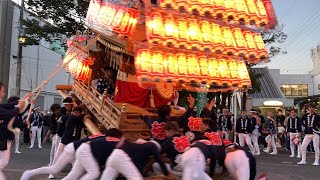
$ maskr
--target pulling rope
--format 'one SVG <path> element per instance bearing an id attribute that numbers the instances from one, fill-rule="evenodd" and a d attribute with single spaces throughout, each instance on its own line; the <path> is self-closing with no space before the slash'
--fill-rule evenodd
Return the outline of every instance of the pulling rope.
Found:
<path id="1" fill-rule="evenodd" d="M 28 128 L 30 128 L 30 123 L 29 119 L 31 114 L 32 108 L 33 110 L 34 104 L 36 99 L 43 89 L 54 76 L 55 76 L 63 69 L 76 57 L 94 42 L 98 39 L 101 34 L 100 32 L 96 37 L 92 39 L 89 43 L 73 56 L 68 62 L 64 63 L 63 63 L 68 54 L 65 55 L 65 56 L 59 63 L 53 71 L 49 78 L 44 81 L 36 88 L 31 92 L 31 96 L 30 99 L 31 105 L 29 110 L 28 113 L 26 121 Z"/>

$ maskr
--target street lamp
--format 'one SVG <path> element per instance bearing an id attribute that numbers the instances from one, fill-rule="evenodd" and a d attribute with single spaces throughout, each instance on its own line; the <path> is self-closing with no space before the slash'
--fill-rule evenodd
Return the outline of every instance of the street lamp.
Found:
<path id="1" fill-rule="evenodd" d="M 19 37 L 19 39 L 18 39 L 20 44 L 24 44 L 26 42 L 26 38 L 24 37 Z"/>

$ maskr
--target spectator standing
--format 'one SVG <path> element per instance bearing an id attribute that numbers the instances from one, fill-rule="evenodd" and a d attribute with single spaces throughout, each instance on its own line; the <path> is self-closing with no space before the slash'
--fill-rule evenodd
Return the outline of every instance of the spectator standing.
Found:
<path id="1" fill-rule="evenodd" d="M 37 107 L 33 109 L 33 114 L 30 115 L 30 124 L 32 133 L 31 140 L 31 146 L 28 148 L 33 148 L 36 136 L 37 138 L 38 136 L 38 148 L 42 149 L 41 142 L 42 130 L 43 120 L 43 116 L 41 112 L 40 111 L 40 107 Z"/>
<path id="2" fill-rule="evenodd" d="M 277 149 L 275 141 L 276 135 L 276 121 L 273 116 L 273 113 L 272 112 L 268 112 L 268 128 L 270 139 L 268 143 L 267 149 L 265 150 L 264 151 L 264 152 L 269 153 L 270 151 L 271 145 L 273 149 L 273 152 L 269 154 L 274 155 L 278 154 L 277 153 Z"/>

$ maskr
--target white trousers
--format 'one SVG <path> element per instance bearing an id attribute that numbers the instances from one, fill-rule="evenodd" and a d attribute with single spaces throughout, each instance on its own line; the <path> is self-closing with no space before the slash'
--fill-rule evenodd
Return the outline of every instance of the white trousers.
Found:
<path id="1" fill-rule="evenodd" d="M 55 162 L 63 152 L 65 147 L 65 145 L 60 142 L 59 144 L 58 142 L 58 146 L 54 154 L 54 158 L 53 163 L 54 165 Z"/>
<path id="2" fill-rule="evenodd" d="M 42 127 L 39 128 L 38 126 L 32 126 L 31 129 L 32 133 L 31 140 L 31 147 L 35 146 L 34 145 L 35 139 L 37 135 L 38 141 L 38 146 L 40 149 L 41 145 L 41 135 Z"/>
<path id="3" fill-rule="evenodd" d="M 79 160 L 75 160 L 75 161 L 71 170 L 66 177 L 65 177 L 61 180 L 71 180 L 80 179 L 80 178 L 85 172 L 84 168 L 83 167 L 80 163 Z"/>
<path id="4" fill-rule="evenodd" d="M 275 153 L 277 153 L 277 147 L 275 141 L 275 134 L 273 134 L 272 133 L 271 138 L 268 144 L 267 148 L 267 152 L 271 151 L 270 150 L 271 145 L 272 146 L 274 154 Z"/>
<path id="5" fill-rule="evenodd" d="M 143 180 L 143 178 L 140 172 L 136 166 L 134 164 L 131 159 L 123 150 L 119 149 L 115 149 L 111 154 L 108 159 L 106 163 L 106 167 L 101 177 L 101 180 L 113 180 L 117 178 L 118 174 L 119 173 L 123 175 L 127 180 Z"/>
<path id="6" fill-rule="evenodd" d="M 255 149 L 252 144 L 250 134 L 239 133 L 239 143 L 241 147 L 244 147 L 246 142 L 246 144 L 247 144 L 252 154 L 255 154 Z"/>
<path id="7" fill-rule="evenodd" d="M 224 163 L 225 161 L 225 165 L 228 171 L 235 179 L 240 180 L 249 180 L 250 176 L 250 169 L 249 158 L 248 158 L 243 150 L 236 150 L 236 151 L 228 153 L 227 153 Z"/>
<path id="8" fill-rule="evenodd" d="M 56 151 L 61 140 L 61 136 L 60 138 L 56 133 L 52 138 L 52 144 L 50 154 L 50 160 L 49 165 L 52 165 L 54 160 L 54 155 Z"/>
<path id="9" fill-rule="evenodd" d="M 306 161 L 306 153 L 307 147 L 312 140 L 313 142 L 313 144 L 315 152 L 315 162 L 319 162 L 319 135 L 315 134 L 306 134 L 303 140 L 301 148 L 302 154 L 302 161 Z"/>
<path id="10" fill-rule="evenodd" d="M 203 154 L 199 148 L 195 147 L 193 148 L 191 148 L 182 154 L 181 159 L 182 157 L 182 161 L 181 164 L 183 168 L 183 173 L 182 180 L 212 180 L 212 178 L 205 172 L 206 168 L 206 160 Z"/>
<path id="11" fill-rule="evenodd" d="M 6 180 L 6 178 L 3 172 L 2 172 L 4 168 L 8 165 L 10 158 L 10 151 L 12 142 L 11 141 L 7 141 L 7 150 L 1 151 L 0 152 L 0 180 Z"/>
<path id="12" fill-rule="evenodd" d="M 258 141 L 259 136 L 251 135 L 251 140 L 252 140 L 255 152 L 255 154 L 260 154 L 260 150 L 259 146 Z"/>
<path id="13" fill-rule="evenodd" d="M 20 138 L 20 133 L 18 134 L 14 134 L 15 138 L 15 152 L 19 152 Z"/>
<path id="14" fill-rule="evenodd" d="M 86 173 L 86 174 L 80 178 L 80 180 L 94 180 L 98 178 L 100 174 L 100 168 L 98 163 L 92 153 L 90 144 L 84 143 L 77 149 L 76 154 L 76 160 L 75 167 L 76 165 L 79 169 L 79 173 L 81 173 L 82 175 L 83 169 Z M 78 179 L 78 178 L 73 177 L 73 179 Z M 70 177 L 69 175 L 68 179 Z"/>
<path id="15" fill-rule="evenodd" d="M 48 166 L 39 168 L 24 172 L 20 180 L 28 180 L 33 176 L 43 174 L 57 174 L 62 171 L 65 166 L 74 161 L 75 157 L 75 151 L 73 143 L 69 143 L 64 149 L 64 150 L 59 157 L 59 158 L 56 159 L 52 166 Z"/>
<path id="16" fill-rule="evenodd" d="M 295 143 L 292 141 L 293 139 L 294 138 L 300 133 L 291 133 L 290 131 L 289 135 L 290 141 L 290 145 L 291 155 L 295 155 Z M 301 154 L 301 143 L 300 141 L 297 145 L 298 155 L 299 157 Z"/>

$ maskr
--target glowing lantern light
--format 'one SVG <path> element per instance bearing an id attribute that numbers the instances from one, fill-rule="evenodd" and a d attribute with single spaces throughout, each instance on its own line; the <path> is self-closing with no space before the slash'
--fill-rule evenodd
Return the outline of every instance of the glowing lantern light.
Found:
<path id="1" fill-rule="evenodd" d="M 263 26 L 269 23 L 268 16 L 265 8 L 263 4 L 262 0 L 255 0 L 255 1 L 259 15 L 259 21 L 256 23 L 259 24 L 261 26 Z"/>
<path id="2" fill-rule="evenodd" d="M 231 78 L 236 80 L 239 76 L 238 73 L 238 66 L 236 62 L 232 60 L 231 60 L 227 62 L 229 63 L 228 64 L 230 75 Z M 238 82 L 234 81 L 232 82 L 236 83 Z"/>
<path id="3" fill-rule="evenodd" d="M 138 51 L 137 54 L 135 61 L 135 66 L 139 73 L 139 77 L 142 78 L 148 78 L 150 73 L 152 72 L 152 66 L 150 61 L 152 56 L 150 51 L 146 49 L 142 49 Z"/>
<path id="4" fill-rule="evenodd" d="M 188 0 L 186 1 L 187 5 L 187 11 L 191 14 L 195 14 L 196 10 L 199 14 L 201 12 L 199 12 L 201 8 L 201 4 L 200 0 Z"/>
<path id="5" fill-rule="evenodd" d="M 263 0 L 263 4 L 267 12 L 268 20 L 269 24 L 268 24 L 267 28 L 275 28 L 278 24 L 277 18 L 273 7 L 272 2 L 271 0 Z"/>
<path id="6" fill-rule="evenodd" d="M 174 20 L 174 17 L 170 15 L 163 17 L 164 21 L 164 32 L 165 42 L 164 40 L 165 45 L 170 46 L 172 46 L 177 38 L 178 38 L 178 33 L 176 24 Z"/>
<path id="7" fill-rule="evenodd" d="M 178 69 L 178 64 L 177 59 L 175 55 L 171 53 L 166 53 L 165 57 L 163 58 L 165 58 L 164 63 L 166 71 L 166 76 L 164 76 L 165 79 L 170 81 L 174 81 L 177 79 L 175 79 L 178 75 L 179 74 Z"/>
<path id="8" fill-rule="evenodd" d="M 147 34 L 149 41 L 149 43 L 153 43 L 157 44 L 158 42 L 162 40 L 162 38 L 164 35 L 164 29 L 163 25 L 162 16 L 160 13 L 154 12 L 155 13 L 151 13 L 148 17 L 149 18 L 147 21 Z"/>
<path id="9" fill-rule="evenodd" d="M 255 42 L 259 51 L 258 55 L 257 56 L 261 59 L 263 59 L 267 57 L 268 55 L 268 53 L 265 46 L 264 42 L 260 33 L 254 33 L 252 34 Z"/>
<path id="10" fill-rule="evenodd" d="M 236 54 L 234 55 L 244 56 L 245 53 L 247 48 L 246 40 L 245 39 L 240 28 L 234 28 L 233 30 L 232 28 L 233 36 L 234 36 L 237 48 Z"/>
<path id="11" fill-rule="evenodd" d="M 211 32 L 211 26 L 209 22 L 207 21 L 201 21 L 200 23 L 200 27 L 202 32 L 203 46 L 202 44 L 201 50 L 207 51 L 211 51 L 209 50 L 213 49 L 213 45 L 214 41 L 213 40 L 213 36 Z"/>
<path id="12" fill-rule="evenodd" d="M 189 29 L 188 33 L 190 40 L 189 49 L 194 49 L 192 48 L 200 49 L 202 40 L 202 34 L 199 27 L 197 23 L 197 20 L 195 19 L 190 19 L 188 23 L 189 23 Z"/>
<path id="13" fill-rule="evenodd" d="M 230 74 L 227 62 L 224 60 L 220 59 L 219 61 L 219 65 L 218 65 L 221 81 L 223 83 L 229 84 L 228 83 L 228 82 L 230 78 Z"/>
<path id="14" fill-rule="evenodd" d="M 177 19 L 177 23 L 178 35 L 178 42 L 176 43 L 176 47 L 181 48 L 186 48 L 187 42 L 189 41 L 188 26 L 187 21 L 183 19 Z"/>
<path id="15" fill-rule="evenodd" d="M 248 8 L 248 16 L 252 17 L 251 18 L 251 22 L 249 23 L 253 24 L 258 20 L 257 18 L 258 12 L 256 11 L 258 11 L 255 4 L 254 0 L 245 0 Z"/>
<path id="16" fill-rule="evenodd" d="M 236 8 L 239 13 L 237 15 L 236 20 L 241 21 L 247 22 L 249 21 L 248 18 L 250 17 L 247 17 L 248 12 L 247 5 L 246 6 L 245 0 L 235 0 L 235 2 Z"/>
<path id="17" fill-rule="evenodd" d="M 243 34 L 246 40 L 247 45 L 247 49 L 248 49 L 246 54 L 246 58 L 251 58 L 255 57 L 255 53 L 257 49 L 252 33 L 249 31 L 244 31 Z"/>
<path id="18" fill-rule="evenodd" d="M 224 4 L 225 2 L 226 13 L 226 17 L 229 19 L 234 19 L 234 17 L 236 17 L 238 13 L 235 2 L 236 1 L 238 0 L 225 0 Z"/>
<path id="19" fill-rule="evenodd" d="M 198 60 L 200 71 L 200 75 L 202 78 L 202 82 L 208 82 L 210 79 L 210 72 L 208 72 L 212 70 L 210 69 L 209 71 L 209 65 L 207 57 L 203 56 L 198 57 L 199 60 Z"/>
<path id="20" fill-rule="evenodd" d="M 210 83 L 215 82 L 216 82 L 220 79 L 219 64 L 218 60 L 214 58 L 209 58 L 211 59 L 208 59 L 209 66 L 210 80 L 211 80 Z"/>
<path id="21" fill-rule="evenodd" d="M 228 27 L 223 27 L 221 28 L 224 39 L 225 45 L 227 48 L 224 49 L 224 53 L 227 54 L 235 54 L 235 41 L 232 33 L 230 28 Z"/>
<path id="22" fill-rule="evenodd" d="M 185 82 L 186 80 L 186 76 L 188 75 L 188 71 L 187 62 L 186 55 L 182 53 L 178 53 L 176 56 L 177 58 L 178 70 L 179 78 L 182 79 L 180 78 L 184 79 Z"/>
<path id="23" fill-rule="evenodd" d="M 163 52 L 159 51 L 155 51 L 153 52 L 152 53 L 151 62 L 152 70 L 152 74 L 158 78 L 159 78 L 164 75 L 165 71 L 164 70 L 163 61 L 164 63 L 164 57 Z"/>
<path id="24" fill-rule="evenodd" d="M 188 74 L 190 80 L 192 80 L 197 81 L 200 75 L 200 70 L 199 63 L 197 59 L 196 55 L 192 54 L 186 56 L 187 60 Z"/>
<path id="25" fill-rule="evenodd" d="M 223 14 L 224 15 L 226 10 L 225 6 L 224 2 L 225 4 L 225 0 L 214 0 L 214 5 L 210 10 L 210 14 L 214 17 L 223 18 Z"/>
<path id="26" fill-rule="evenodd" d="M 86 20 L 86 25 L 94 29 L 104 33 L 113 32 L 118 33 L 122 35 L 128 36 L 133 35 L 139 17 L 139 13 L 137 10 L 120 6 L 104 1 L 100 4 L 94 0 L 92 0 L 89 7 Z"/>
<path id="27" fill-rule="evenodd" d="M 211 31 L 213 36 L 214 48 L 215 51 L 222 51 L 224 44 L 224 38 L 222 34 L 222 32 L 219 25 L 214 23 L 212 23 L 211 26 Z"/>

